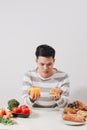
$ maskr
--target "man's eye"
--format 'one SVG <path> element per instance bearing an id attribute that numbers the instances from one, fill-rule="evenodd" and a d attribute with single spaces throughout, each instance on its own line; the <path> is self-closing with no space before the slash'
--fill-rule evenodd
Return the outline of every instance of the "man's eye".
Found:
<path id="1" fill-rule="evenodd" d="M 52 64 L 53 63 L 49 63 L 48 66 L 51 66 Z"/>
<path id="2" fill-rule="evenodd" d="M 41 66 L 44 66 L 44 64 L 41 64 Z"/>

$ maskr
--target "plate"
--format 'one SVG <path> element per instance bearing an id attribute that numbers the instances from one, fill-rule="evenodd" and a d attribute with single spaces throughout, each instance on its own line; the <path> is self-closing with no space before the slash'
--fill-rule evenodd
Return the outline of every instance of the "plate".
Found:
<path id="1" fill-rule="evenodd" d="M 83 122 L 78 122 L 68 121 L 64 120 L 64 122 L 66 125 L 70 125 L 75 126 L 84 125 L 86 122 L 87 121 Z"/>
<path id="2" fill-rule="evenodd" d="M 26 114 L 16 113 L 12 113 L 13 117 L 16 117 L 27 118 L 31 115 L 30 114 Z"/>

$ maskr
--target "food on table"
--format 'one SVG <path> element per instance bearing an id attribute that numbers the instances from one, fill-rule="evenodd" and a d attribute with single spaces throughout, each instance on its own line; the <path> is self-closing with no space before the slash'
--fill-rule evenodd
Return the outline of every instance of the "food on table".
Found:
<path id="1" fill-rule="evenodd" d="M 12 113 L 20 113 L 21 111 L 19 107 L 13 107 L 11 110 Z"/>
<path id="2" fill-rule="evenodd" d="M 12 116 L 15 117 L 21 117 L 25 118 L 29 116 L 31 112 L 29 107 L 28 106 L 24 104 L 25 105 L 20 105 L 20 102 L 18 100 L 14 99 L 10 99 L 8 102 L 8 108 L 10 111 L 8 112 L 11 112 Z M 9 114 L 6 115 L 4 117 L 6 118 L 7 115 L 9 116 Z"/>
<path id="3" fill-rule="evenodd" d="M 62 117 L 64 121 L 65 120 L 79 122 L 85 122 L 86 120 L 85 116 L 86 118 L 87 114 L 87 111 L 86 113 L 87 109 L 87 106 L 82 102 L 78 100 L 76 100 L 72 102 L 67 105 L 68 106 L 64 108 Z"/>
<path id="4" fill-rule="evenodd" d="M 50 89 L 50 93 L 51 97 L 52 95 L 59 96 L 63 93 L 63 91 L 59 89 L 55 88 L 51 88 L 53 89 Z"/>
<path id="5" fill-rule="evenodd" d="M 78 105 L 79 110 L 83 110 L 87 111 L 87 106 L 82 102 L 78 100 L 77 100 L 72 103 L 75 103 L 77 105 Z"/>
<path id="6" fill-rule="evenodd" d="M 11 113 L 12 111 L 13 117 L 21 117 L 25 118 L 29 116 L 31 112 L 30 108 L 26 105 L 20 105 L 22 106 L 12 108 Z"/>
<path id="7" fill-rule="evenodd" d="M 11 111 L 12 113 L 16 113 L 17 115 L 17 113 L 26 114 L 30 114 L 30 112 L 31 112 L 29 107 L 26 105 L 22 105 L 18 107 L 13 107 Z"/>
<path id="8" fill-rule="evenodd" d="M 18 107 L 20 103 L 18 103 L 20 102 L 15 99 L 10 99 L 8 102 L 8 109 L 11 110 L 12 110 L 13 107 Z"/>
<path id="9" fill-rule="evenodd" d="M 24 114 L 30 114 L 30 112 L 31 112 L 29 107 L 26 105 L 21 105 L 20 108 L 21 113 Z"/>
<path id="10" fill-rule="evenodd" d="M 0 117 L 4 117 L 2 116 L 6 115 L 6 112 L 4 108 L 0 108 Z"/>
<path id="11" fill-rule="evenodd" d="M 17 124 L 17 122 L 11 119 L 6 118 L 2 117 L 0 117 L 0 123 L 4 124 L 5 125 L 12 125 Z"/>
<path id="12" fill-rule="evenodd" d="M 21 111 L 24 107 L 25 108 L 31 109 L 26 105 L 20 105 L 20 106 Z"/>
<path id="13" fill-rule="evenodd" d="M 9 119 L 13 117 L 12 113 L 10 111 L 6 111 L 6 114 L 2 116 L 5 118 Z"/>
<path id="14" fill-rule="evenodd" d="M 29 94 L 31 97 L 35 94 L 38 94 L 36 95 L 40 96 L 40 88 L 38 87 L 31 87 L 29 90 Z"/>
<path id="15" fill-rule="evenodd" d="M 4 124 L 5 125 L 12 125 L 17 124 L 17 122 L 13 120 L 10 119 L 13 117 L 13 116 L 11 112 L 6 110 L 2 107 L 0 107 L 0 123 Z"/>
<path id="16" fill-rule="evenodd" d="M 63 120 L 71 121 L 78 122 L 85 122 L 87 120 L 85 118 L 81 116 L 76 114 L 72 114 L 68 113 L 69 114 L 63 114 L 62 116 Z"/>
<path id="17" fill-rule="evenodd" d="M 78 108 L 79 107 L 78 104 L 77 105 L 74 101 L 73 103 L 69 103 L 67 107 L 70 108 Z"/>
<path id="18" fill-rule="evenodd" d="M 0 107 L 0 117 L 8 118 L 8 119 L 12 117 L 12 113 L 7 111 L 2 107 Z"/>
<path id="19" fill-rule="evenodd" d="M 87 111 L 87 106 L 84 106 L 82 110 Z"/>
<path id="20" fill-rule="evenodd" d="M 78 100 L 77 100 L 73 102 L 68 104 L 67 107 L 70 108 L 74 108 L 79 110 L 83 110 L 87 111 L 87 106 L 82 102 Z"/>
<path id="21" fill-rule="evenodd" d="M 85 117 L 87 116 L 87 112 L 82 110 L 78 110 L 77 112 L 77 116 L 78 115 Z"/>
<path id="22" fill-rule="evenodd" d="M 78 110 L 78 109 L 75 108 L 65 107 L 63 112 L 65 113 L 69 113 L 76 114 Z"/>

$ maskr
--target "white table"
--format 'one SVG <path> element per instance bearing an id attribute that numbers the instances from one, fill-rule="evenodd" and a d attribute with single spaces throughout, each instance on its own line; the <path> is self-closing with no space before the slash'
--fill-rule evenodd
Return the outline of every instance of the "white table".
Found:
<path id="1" fill-rule="evenodd" d="M 14 118 L 14 121 L 15 119 L 18 123 L 17 125 L 9 126 L 0 125 L 0 130 L 4 129 L 11 130 L 9 129 L 22 130 L 74 130 L 72 129 L 77 130 L 78 127 L 79 129 L 80 130 L 87 130 L 87 123 L 83 124 L 85 125 L 78 126 L 74 126 L 66 125 L 63 121 L 61 116 L 62 114 L 62 110 L 56 110 L 46 109 L 42 109 L 38 108 L 40 109 L 32 109 L 32 112 L 29 118 Z"/>

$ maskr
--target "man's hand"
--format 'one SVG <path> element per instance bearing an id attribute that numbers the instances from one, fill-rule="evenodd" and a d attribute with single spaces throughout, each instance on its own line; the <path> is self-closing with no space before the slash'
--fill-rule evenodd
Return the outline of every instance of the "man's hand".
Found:
<path id="1" fill-rule="evenodd" d="M 63 92 L 63 91 L 57 88 L 54 88 L 50 89 L 50 97 L 54 100 L 59 100 L 61 96 L 61 95 Z"/>
<path id="2" fill-rule="evenodd" d="M 40 93 L 37 91 L 33 90 L 32 94 L 30 89 L 28 93 L 29 95 L 30 101 L 33 102 L 39 99 L 40 97 Z"/>
<path id="3" fill-rule="evenodd" d="M 30 95 L 30 100 L 33 102 L 39 99 L 40 97 L 41 96 L 36 93 L 34 93 L 34 95 L 33 93 L 31 97 Z"/>

